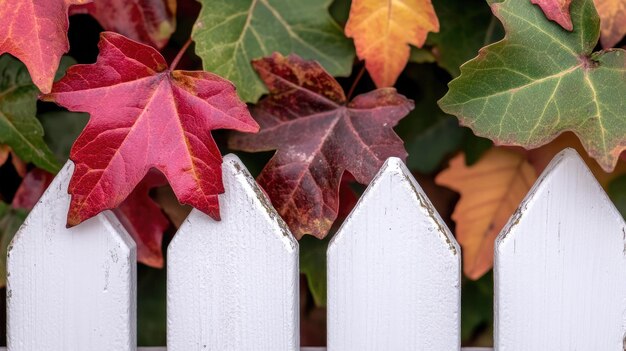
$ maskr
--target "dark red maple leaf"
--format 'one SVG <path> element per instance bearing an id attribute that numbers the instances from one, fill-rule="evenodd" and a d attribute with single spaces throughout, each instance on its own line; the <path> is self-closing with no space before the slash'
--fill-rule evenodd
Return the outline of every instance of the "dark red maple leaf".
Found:
<path id="1" fill-rule="evenodd" d="M 358 201 L 358 197 L 354 190 L 351 187 L 351 183 L 355 182 L 354 178 L 349 172 L 345 172 L 342 177 L 340 182 L 339 189 L 339 202 L 338 213 L 337 218 L 341 219 L 345 219 L 352 211 L 356 205 Z"/>
<path id="2" fill-rule="evenodd" d="M 43 194 L 54 178 L 54 175 L 46 171 L 36 168 L 27 173 L 24 177 L 13 198 L 12 203 L 12 207 L 28 210 L 32 210 L 32 209 Z"/>
<path id="3" fill-rule="evenodd" d="M 75 225 L 105 210 L 117 207 L 130 193 L 150 168 L 156 168 L 166 176 L 180 202 L 191 205 L 219 220 L 218 194 L 223 193 L 221 166 L 221 155 L 211 135 L 211 130 L 225 128 L 248 132 L 258 131 L 258 125 L 251 117 L 245 104 L 239 100 L 232 83 L 211 73 L 200 71 L 177 71 L 170 69 L 161 54 L 153 48 L 111 32 L 101 34 L 99 58 L 95 64 L 71 66 L 65 77 L 53 85 L 52 93 L 41 96 L 45 101 L 52 101 L 73 111 L 89 112 L 91 116 L 89 123 L 73 145 L 70 156 L 76 166 L 68 189 L 72 196 L 68 217 L 68 225 Z"/>
<path id="4" fill-rule="evenodd" d="M 359 96 L 348 103 L 343 91 L 337 81 L 316 62 L 303 60 L 295 55 L 284 57 L 276 53 L 269 58 L 253 61 L 253 65 L 270 91 L 270 95 L 252 109 L 252 114 L 261 126 L 261 131 L 255 135 L 233 134 L 229 142 L 232 148 L 250 152 L 278 150 L 257 179 L 268 194 L 276 208 L 298 238 L 308 233 L 320 238 L 326 235 L 338 213 L 338 193 L 341 176 L 347 169 L 359 183 L 368 184 L 387 158 L 393 156 L 405 159 L 406 155 L 402 141 L 392 129 L 414 106 L 412 101 L 399 94 L 392 88 L 379 89 Z"/>
<path id="5" fill-rule="evenodd" d="M 98 21 L 105 30 L 117 32 L 131 39 L 155 46 L 157 48 L 162 48 L 168 41 L 175 28 L 175 22 L 176 0 L 99 0 L 85 5 L 73 6 L 70 10 L 70 14 L 90 14 Z"/>
<path id="6" fill-rule="evenodd" d="M 71 5 L 88 3 L 92 0 L 1 0 L 0 5 L 0 54 L 8 53 L 16 57 L 25 64 L 35 85 L 45 93 L 50 91 L 61 57 L 69 48 L 67 37 L 67 32 L 69 24 L 68 17 L 68 10 Z"/>

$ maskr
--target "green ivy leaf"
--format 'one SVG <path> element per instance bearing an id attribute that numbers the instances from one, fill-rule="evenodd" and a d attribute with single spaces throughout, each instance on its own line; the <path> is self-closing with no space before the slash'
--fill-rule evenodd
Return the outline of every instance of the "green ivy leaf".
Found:
<path id="1" fill-rule="evenodd" d="M 13 208 L 9 205 L 3 202 L 0 202 L 0 252 L 2 253 L 0 256 L 0 287 L 4 287 L 6 284 L 6 269 L 7 249 L 13 237 L 26 218 L 27 215 L 27 211 Z"/>
<path id="2" fill-rule="evenodd" d="M 33 83 L 25 66 L 15 58 L 5 54 L 0 57 L 0 143 L 9 145 L 20 158 L 27 162 L 32 162 L 39 167 L 53 173 L 59 171 L 59 165 L 43 139 L 43 129 L 36 117 L 38 89 Z"/>
<path id="3" fill-rule="evenodd" d="M 330 73 L 335 76 L 346 76 L 350 74 L 354 56 L 354 47 L 344 35 L 341 27 L 333 20 L 328 11 L 331 0 L 311 0 L 295 2 L 291 0 L 200 0 L 203 6 L 198 19 L 194 27 L 192 36 L 196 44 L 196 53 L 202 58 L 204 69 L 215 73 L 230 80 L 237 86 L 240 97 L 249 102 L 256 102 L 267 90 L 251 66 L 251 60 L 269 56 L 276 51 L 285 55 L 294 53 L 305 59 L 316 60 Z"/>
<path id="4" fill-rule="evenodd" d="M 461 76 L 450 83 L 448 94 L 439 102 L 444 111 L 457 116 L 463 124 L 472 128 L 477 135 L 487 137 L 499 144 L 518 145 L 527 148 L 534 148 L 547 143 L 563 132 L 570 130 L 577 134 L 586 150 L 605 170 L 610 171 L 614 168 L 620 153 L 626 148 L 626 54 L 621 48 L 591 53 L 599 39 L 599 18 L 592 0 L 574 0 L 571 5 L 571 14 L 575 29 L 570 33 L 557 24 L 546 19 L 540 8 L 527 1 L 506 0 L 492 5 L 493 10 L 503 23 L 507 33 L 504 40 L 481 49 L 479 56 L 461 67 Z"/>
<path id="5" fill-rule="evenodd" d="M 465 62 L 475 57 L 479 49 L 500 39 L 503 35 L 502 27 L 493 15 L 489 6 L 484 0 L 440 0 L 433 3 L 440 22 L 440 31 L 436 33 L 429 33 L 428 44 L 436 47 L 437 53 L 436 57 L 440 67 L 445 68 L 454 78 L 460 74 L 459 67 Z"/>

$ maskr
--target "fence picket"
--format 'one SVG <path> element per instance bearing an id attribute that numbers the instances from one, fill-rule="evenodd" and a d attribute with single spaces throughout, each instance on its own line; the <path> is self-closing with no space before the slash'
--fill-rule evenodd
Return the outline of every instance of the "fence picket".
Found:
<path id="1" fill-rule="evenodd" d="M 328 251 L 328 351 L 399 350 L 419 350 L 448 351 L 460 349 L 460 250 L 454 238 L 422 190 L 403 163 L 398 158 L 390 158 L 370 185 L 355 208 L 331 242 Z"/>
<path id="2" fill-rule="evenodd" d="M 568 149 L 556 156 L 529 193 L 496 241 L 495 278 L 495 346 L 499 351 L 532 350 L 622 350 L 624 334 L 626 330 L 626 227 L 622 218 L 582 160 L 574 150 Z"/>
<path id="3" fill-rule="evenodd" d="M 168 315 L 168 351 L 206 350 L 223 351 L 256 350 L 297 350 L 299 346 L 299 313 L 298 244 L 256 183 L 236 156 L 227 155 L 223 164 L 223 176 L 226 193 L 220 196 L 221 221 L 217 222 L 194 209 L 179 230 L 168 249 L 167 307 Z"/>
<path id="4" fill-rule="evenodd" d="M 626 331 L 626 224 L 580 157 L 570 148 L 555 157 L 495 242 L 495 346 L 500 351 L 533 350 L 623 350 Z M 460 350 L 460 253 L 457 243 L 414 178 L 399 159 L 391 158 L 385 164 L 330 244 L 328 254 L 328 351 L 403 350 Z M 168 249 L 168 350 L 277 350 L 294 351 L 299 349 L 298 244 L 237 157 L 229 154 L 224 160 L 223 170 L 226 193 L 220 196 L 222 221 L 216 222 L 194 209 Z M 136 350 L 136 252 L 134 243 L 112 213 L 108 211 L 71 229 L 65 227 L 69 198 L 67 189 L 74 165 L 68 162 L 20 228 L 8 250 L 7 335 L 8 351 L 29 351 Z"/>
<path id="5" fill-rule="evenodd" d="M 28 217 L 8 248 L 7 329 L 8 351 L 107 351 L 112 350 L 127 351 L 136 349 L 136 261 L 135 244 L 112 213 L 108 211 L 70 229 L 65 227 L 70 198 L 67 192 L 69 182 L 74 166 L 68 161 Z"/>

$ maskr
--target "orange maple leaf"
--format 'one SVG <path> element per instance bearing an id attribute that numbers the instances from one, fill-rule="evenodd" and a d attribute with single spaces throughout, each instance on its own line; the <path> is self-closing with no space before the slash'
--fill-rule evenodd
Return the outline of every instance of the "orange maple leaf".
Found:
<path id="1" fill-rule="evenodd" d="M 350 11 L 350 15 L 345 30 L 346 35 L 354 39 L 358 57 L 366 62 L 366 67 L 377 87 L 387 87 L 393 85 L 409 60 L 410 44 L 420 47 L 424 45 L 428 32 L 439 32 L 439 22 L 432 5 L 431 0 L 353 0 Z"/>
<path id="2" fill-rule="evenodd" d="M 463 250 L 463 263 L 465 275 L 472 279 L 478 279 L 493 267 L 493 259 L 494 243 L 495 239 L 530 189 L 537 178 L 535 170 L 522 154 L 502 148 L 492 148 L 477 163 L 471 166 L 466 166 L 464 154 L 460 154 L 450 161 L 449 168 L 441 172 L 435 180 L 438 185 L 443 185 L 460 193 L 461 197 L 455 208 L 452 218 L 456 223 L 456 237 Z"/>

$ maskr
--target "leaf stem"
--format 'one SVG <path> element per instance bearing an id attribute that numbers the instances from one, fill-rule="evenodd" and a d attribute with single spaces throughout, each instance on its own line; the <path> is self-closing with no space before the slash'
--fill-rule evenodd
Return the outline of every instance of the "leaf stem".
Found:
<path id="1" fill-rule="evenodd" d="M 353 82 L 353 83 L 347 95 L 347 99 L 349 102 L 354 92 L 357 85 L 361 79 L 365 71 L 365 65 L 364 63 L 361 69 Z"/>
<path id="2" fill-rule="evenodd" d="M 192 38 L 190 37 L 187 41 L 182 47 L 173 60 L 170 66 L 171 71 L 175 70 L 176 67 L 189 47 L 192 42 Z"/>

